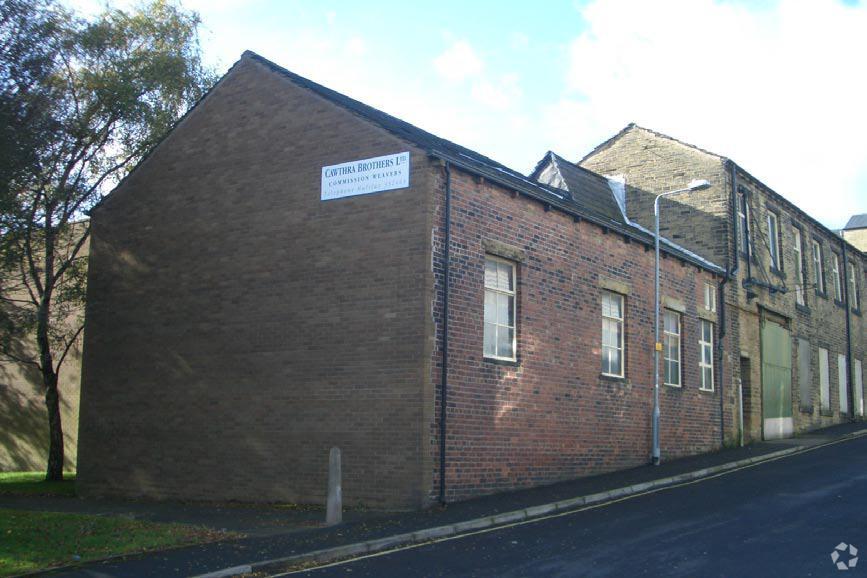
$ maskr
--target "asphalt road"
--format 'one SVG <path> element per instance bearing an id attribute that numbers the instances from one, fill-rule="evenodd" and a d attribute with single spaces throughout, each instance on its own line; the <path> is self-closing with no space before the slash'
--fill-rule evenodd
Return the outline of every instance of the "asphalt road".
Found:
<path id="1" fill-rule="evenodd" d="M 867 436 L 695 483 L 564 516 L 399 551 L 301 573 L 293 576 L 327 577 L 440 576 L 748 576 L 867 576 Z M 835 565 L 830 555 L 841 541 L 864 549 L 862 563 L 842 573 Z M 848 551 L 840 553 L 839 560 L 845 563 L 852 559 Z"/>

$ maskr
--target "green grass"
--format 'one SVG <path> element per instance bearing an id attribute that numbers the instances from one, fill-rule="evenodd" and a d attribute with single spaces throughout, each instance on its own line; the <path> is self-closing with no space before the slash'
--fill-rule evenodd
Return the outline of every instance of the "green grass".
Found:
<path id="1" fill-rule="evenodd" d="M 56 482 L 45 482 L 45 472 L 0 472 L 0 495 L 50 495 L 75 496 L 74 484 L 75 472 L 64 472 L 64 481 Z"/>
<path id="2" fill-rule="evenodd" d="M 137 552 L 163 549 L 174 546 L 211 541 L 230 536 L 200 527 L 177 524 L 160 524 L 136 520 L 124 517 L 24 511 L 0 509 L 0 577 L 36 571 L 42 569 Z"/>

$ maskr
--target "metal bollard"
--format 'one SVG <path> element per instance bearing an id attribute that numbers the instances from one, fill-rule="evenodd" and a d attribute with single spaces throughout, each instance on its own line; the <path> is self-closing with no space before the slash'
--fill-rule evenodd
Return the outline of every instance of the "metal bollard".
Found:
<path id="1" fill-rule="evenodd" d="M 341 461 L 341 452 L 339 448 L 335 447 L 330 449 L 329 462 L 328 492 L 327 499 L 326 524 L 330 526 L 338 524 L 342 522 L 342 504 Z"/>

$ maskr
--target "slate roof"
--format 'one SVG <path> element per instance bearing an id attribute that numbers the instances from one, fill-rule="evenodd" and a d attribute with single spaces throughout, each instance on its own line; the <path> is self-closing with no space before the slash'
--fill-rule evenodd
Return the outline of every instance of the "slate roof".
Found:
<path id="1" fill-rule="evenodd" d="M 228 76 L 235 67 L 246 60 L 254 61 L 283 76 L 298 86 L 305 88 L 325 99 L 377 125 L 398 137 L 425 149 L 429 155 L 445 160 L 454 165 L 544 203 L 547 207 L 556 209 L 620 233 L 647 244 L 653 242 L 653 237 L 635 226 L 625 222 L 619 210 L 615 213 L 601 198 L 602 183 L 608 183 L 605 178 L 557 157 L 570 166 L 565 172 L 574 183 L 580 183 L 599 193 L 598 202 L 583 204 L 572 199 L 568 191 L 540 183 L 492 159 L 421 129 L 409 123 L 294 73 L 249 50 L 243 53 L 240 59 L 224 77 Z M 704 268 L 719 273 L 725 269 L 667 241 L 662 248 L 668 253 Z M 212 92 L 218 88 L 221 80 L 191 108 L 175 125 L 179 124 Z M 159 145 L 158 143 L 136 166 L 141 165 Z M 110 194 L 100 201 L 94 209 L 114 195 Z"/>
<path id="2" fill-rule="evenodd" d="M 290 79 L 295 84 L 308 89 L 322 97 L 376 124 L 395 135 L 424 149 L 430 154 L 471 172 L 517 191 L 542 202 L 548 206 L 595 223 L 646 244 L 653 244 L 653 236 L 641 228 L 625 221 L 618 207 L 606 178 L 567 161 L 561 157 L 553 155 L 564 166 L 560 168 L 568 183 L 576 189 L 588 194 L 574 197 L 568 191 L 540 183 L 492 159 L 421 129 L 409 123 L 294 73 L 251 51 L 245 51 L 241 59 L 251 59 Z M 717 273 L 725 272 L 723 268 L 665 239 L 662 247 L 665 252 Z"/>
<path id="3" fill-rule="evenodd" d="M 562 178 L 565 188 L 570 194 L 572 200 L 586 209 L 610 220 L 625 225 L 627 224 L 620 208 L 613 195 L 611 187 L 607 178 L 571 162 L 553 152 L 549 151 L 537 165 L 530 178 L 538 181 L 543 170 L 549 165 L 553 165 Z"/>
<path id="4" fill-rule="evenodd" d="M 867 214 L 860 214 L 858 215 L 853 215 L 847 223 L 844 228 L 844 230 L 851 230 L 856 229 L 867 228 Z"/>

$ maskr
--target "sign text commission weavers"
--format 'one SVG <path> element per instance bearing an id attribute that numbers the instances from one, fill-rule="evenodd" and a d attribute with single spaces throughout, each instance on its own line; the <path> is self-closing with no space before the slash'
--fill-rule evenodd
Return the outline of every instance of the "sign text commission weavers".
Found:
<path id="1" fill-rule="evenodd" d="M 321 201 L 353 196 L 409 187 L 410 152 L 403 152 L 394 154 L 323 167 L 321 179 Z"/>

